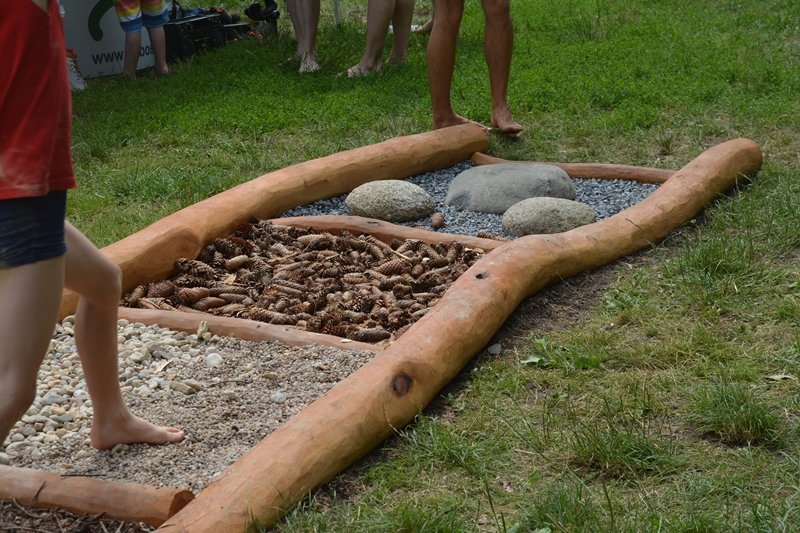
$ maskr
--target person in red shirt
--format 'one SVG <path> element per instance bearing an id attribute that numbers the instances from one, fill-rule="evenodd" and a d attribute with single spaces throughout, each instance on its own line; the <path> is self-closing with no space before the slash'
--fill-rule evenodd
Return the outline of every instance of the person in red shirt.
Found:
<path id="1" fill-rule="evenodd" d="M 71 155 L 71 96 L 64 59 L 66 51 L 57 0 L 0 0 L 0 47 L 4 56 L 0 69 L 0 444 L 35 399 L 37 374 L 51 340 L 65 286 L 81 296 L 75 316 L 75 339 L 94 410 L 90 441 L 95 448 L 106 449 L 121 443 L 141 442 L 158 444 L 182 441 L 185 433 L 177 428 L 157 426 L 130 413 L 119 389 L 117 358 L 117 310 L 121 289 L 121 269 L 103 255 L 89 240 L 65 220 L 67 190 L 76 186 Z"/>

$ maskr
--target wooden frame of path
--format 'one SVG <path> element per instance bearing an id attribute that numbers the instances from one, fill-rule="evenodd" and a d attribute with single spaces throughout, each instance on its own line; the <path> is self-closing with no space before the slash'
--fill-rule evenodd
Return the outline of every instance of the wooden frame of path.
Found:
<path id="1" fill-rule="evenodd" d="M 603 265 L 660 241 L 673 229 L 694 217 L 717 195 L 732 187 L 742 175 L 752 175 L 760 169 L 763 154 L 757 144 L 746 139 L 735 139 L 709 149 L 667 179 L 663 170 L 611 165 L 578 165 L 573 168 L 576 177 L 602 172 L 606 178 L 622 174 L 627 178 L 664 184 L 642 202 L 603 221 L 560 234 L 528 236 L 496 247 L 455 282 L 436 306 L 401 337 L 372 360 L 261 441 L 161 526 L 171 532 L 237 532 L 246 530 L 254 517 L 263 526 L 272 525 L 294 504 L 379 445 L 397 429 L 408 424 L 489 340 L 521 301 L 551 283 Z M 476 126 L 464 125 L 396 139 L 289 167 L 253 180 L 176 213 L 102 250 L 122 268 L 124 289 L 166 277 L 178 257 L 195 257 L 207 242 L 230 233 L 236 225 L 253 217 L 267 218 L 295 206 L 348 192 L 362 183 L 379 179 L 398 179 L 452 165 L 488 148 L 485 134 Z M 377 226 L 389 236 L 393 225 L 350 217 L 327 221 L 330 227 Z M 74 312 L 75 295 L 65 294 L 61 316 Z M 309 221 L 287 221 L 303 226 Z"/>

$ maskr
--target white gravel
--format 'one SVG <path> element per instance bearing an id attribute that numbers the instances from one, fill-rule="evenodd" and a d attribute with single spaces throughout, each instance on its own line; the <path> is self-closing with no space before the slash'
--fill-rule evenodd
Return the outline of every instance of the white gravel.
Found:
<path id="1" fill-rule="evenodd" d="M 323 346 L 290 347 L 277 342 L 252 342 L 214 336 L 207 340 L 181 332 L 119 320 L 120 381 L 125 399 L 133 412 L 159 424 L 182 427 L 188 436 L 181 444 L 159 446 L 139 445 L 121 445 L 110 451 L 97 451 L 89 445 L 91 407 L 74 342 L 71 316 L 58 325 L 39 376 L 36 400 L 5 441 L 5 454 L 0 451 L 0 462 L 75 475 L 79 474 L 152 485 L 201 490 L 218 474 L 280 425 L 372 358 L 375 353 L 340 350 Z"/>

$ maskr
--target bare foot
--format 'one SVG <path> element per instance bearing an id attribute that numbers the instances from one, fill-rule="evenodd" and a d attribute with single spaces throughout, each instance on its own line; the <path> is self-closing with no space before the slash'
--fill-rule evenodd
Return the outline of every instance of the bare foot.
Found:
<path id="1" fill-rule="evenodd" d="M 524 128 L 514 119 L 509 110 L 507 110 L 493 112 L 492 124 L 499 132 L 510 135 L 516 135 L 522 132 Z"/>
<path id="2" fill-rule="evenodd" d="M 479 127 L 487 133 L 491 130 L 487 126 L 453 113 L 454 114 L 444 117 L 434 118 L 433 125 L 433 129 L 439 129 L 452 126 L 466 124 L 472 124 Z"/>
<path id="3" fill-rule="evenodd" d="M 349 78 L 363 77 L 375 73 L 379 72 L 381 69 L 380 64 L 376 67 L 372 68 L 367 66 L 360 63 L 350 68 L 344 74 Z"/>
<path id="4" fill-rule="evenodd" d="M 173 427 L 158 426 L 128 412 L 124 419 L 116 422 L 112 425 L 110 421 L 104 425 L 93 424 L 90 436 L 90 440 L 93 447 L 100 450 L 110 449 L 119 444 L 139 443 L 156 444 L 164 444 L 181 442 L 185 437 L 185 433 L 181 430 Z"/>
<path id="5" fill-rule="evenodd" d="M 300 57 L 300 62 L 299 73 L 309 73 L 319 71 L 321 67 L 320 66 L 315 52 L 308 52 Z"/>
<path id="6" fill-rule="evenodd" d="M 433 23 L 433 19 L 429 19 L 424 25 L 420 26 L 412 26 L 411 33 L 420 34 L 430 34 L 432 29 Z"/>

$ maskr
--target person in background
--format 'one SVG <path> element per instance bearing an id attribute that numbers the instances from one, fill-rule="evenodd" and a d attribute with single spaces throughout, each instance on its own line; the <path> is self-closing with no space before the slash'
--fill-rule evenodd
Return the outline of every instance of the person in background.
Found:
<path id="1" fill-rule="evenodd" d="M 452 107 L 450 95 L 455 64 L 456 44 L 464 9 L 464 0 L 434 0 L 433 25 L 427 49 L 428 71 L 434 129 L 471 122 L 470 120 L 455 113 Z M 516 135 L 524 129 L 513 117 L 507 103 L 507 92 L 513 44 L 513 29 L 510 14 L 510 0 L 482 0 L 485 20 L 484 41 L 484 52 L 488 68 L 491 93 L 491 125 L 502 133 Z"/>
<path id="2" fill-rule="evenodd" d="M 308 73 L 320 70 L 316 49 L 316 42 L 320 12 L 320 0 L 286 0 L 287 6 L 294 31 L 297 44 L 296 57 L 300 60 L 299 73 Z"/>
<path id="3" fill-rule="evenodd" d="M 66 51 L 66 62 L 68 75 L 70 86 L 73 91 L 81 91 L 86 90 L 87 84 L 78 67 L 77 54 L 73 49 L 68 48 Z M 62 21 L 66 14 L 63 6 L 63 2 L 59 0 L 59 10 Z"/>
<path id="4" fill-rule="evenodd" d="M 104 256 L 87 238 L 65 220 L 67 190 L 76 187 L 71 151 L 71 95 L 64 60 L 66 51 L 57 0 L 0 0 L 0 46 L 5 58 L 0 64 L 0 444 L 35 399 L 38 371 L 47 352 L 59 312 L 64 286 L 80 295 L 75 318 L 75 340 L 93 406 L 93 421 L 89 440 L 96 449 L 107 449 L 121 443 L 143 442 L 157 444 L 180 442 L 185 433 L 177 428 L 157 426 L 132 414 L 125 404 L 119 386 L 117 354 L 117 311 L 121 289 L 120 268 Z"/>
<path id="5" fill-rule="evenodd" d="M 147 29 L 155 59 L 154 71 L 158 77 L 167 77 L 170 73 L 166 58 L 166 41 L 163 26 L 168 21 L 169 15 L 168 9 L 163 0 L 113 0 L 114 8 L 125 35 L 124 65 L 122 75 L 129 78 L 135 78 L 141 46 L 141 30 L 143 26 Z"/>
<path id="6" fill-rule="evenodd" d="M 369 0 L 367 16 L 367 41 L 364 53 L 359 63 L 350 68 L 345 72 L 348 77 L 364 76 L 381 70 L 382 64 L 382 54 L 389 27 L 390 21 L 393 29 L 393 45 L 387 63 L 406 64 L 407 52 L 414 6 L 414 0 Z"/>

